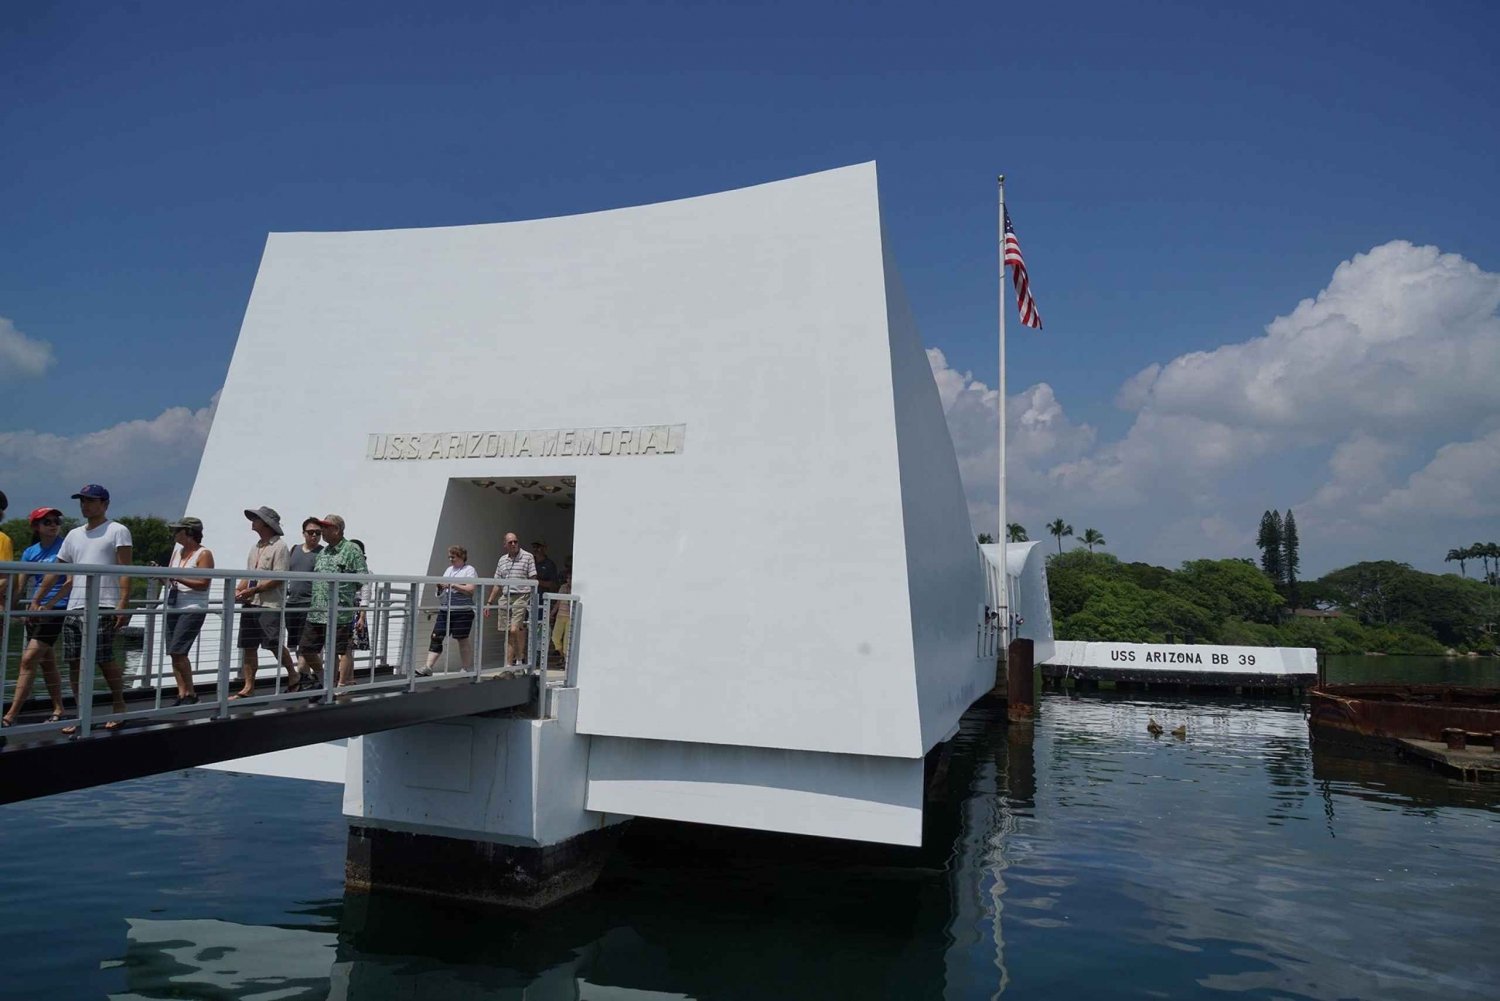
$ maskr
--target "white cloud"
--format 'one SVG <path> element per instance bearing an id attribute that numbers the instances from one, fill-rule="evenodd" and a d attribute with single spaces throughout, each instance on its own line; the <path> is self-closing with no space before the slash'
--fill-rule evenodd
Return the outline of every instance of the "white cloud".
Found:
<path id="1" fill-rule="evenodd" d="M 1357 530 L 1360 526 L 1359 508 L 1388 488 L 1394 465 L 1408 451 L 1401 444 L 1361 433 L 1357 433 L 1335 447 L 1328 461 L 1328 478 L 1301 507 L 1304 512 L 1302 519 L 1304 527 L 1340 528 L 1344 530 Z"/>
<path id="2" fill-rule="evenodd" d="M 1268 434 L 1190 415 L 1162 414 L 1149 409 L 1140 415 L 1122 440 L 1105 445 L 1076 461 L 1057 464 L 1048 474 L 1058 490 L 1084 499 L 1089 503 L 1107 510 L 1158 502 L 1167 496 L 1212 501 L 1220 475 L 1266 452 L 1271 444 Z"/>
<path id="3" fill-rule="evenodd" d="M 38 377 L 45 373 L 55 360 L 50 344 L 27 337 L 8 318 L 0 317 L 0 380 Z"/>
<path id="4" fill-rule="evenodd" d="M 1478 439 L 1443 445 L 1426 466 L 1412 474 L 1403 485 L 1362 506 L 1361 511 L 1368 520 L 1379 523 L 1392 523 L 1413 519 L 1482 519 L 1490 521 L 1493 527 L 1500 523 L 1500 430 L 1495 430 Z"/>
<path id="5" fill-rule="evenodd" d="M 1294 507 L 1302 530 L 1304 569 L 1314 573 L 1361 559 L 1394 557 L 1438 570 L 1445 549 L 1493 531 L 1500 509 L 1500 405 L 1500 278 L 1453 254 L 1394 240 L 1340 264 L 1324 290 L 1270 323 L 1262 336 L 1150 365 L 1123 381 L 1114 403 L 1136 416 L 1118 439 L 1098 443 L 1091 427 L 1070 422 L 1048 384 L 1041 383 L 1009 399 L 1011 520 L 1064 518 L 1078 527 L 1098 526 L 1122 556 L 1172 565 L 1183 558 L 1252 554 L 1254 528 L 1263 509 Z M 930 351 L 977 526 L 988 531 L 995 512 L 995 394 Z M 1326 468 L 1315 462 L 1319 451 L 1327 452 Z"/>
<path id="6" fill-rule="evenodd" d="M 196 472 L 218 398 L 217 393 L 207 406 L 194 410 L 174 406 L 151 419 L 127 421 L 101 430 L 72 436 L 34 431 L 0 432 L 0 468 L 7 470 L 4 488 L 10 499 L 13 514 L 46 504 L 72 512 L 77 504 L 66 499 L 82 485 L 91 482 L 101 483 L 112 492 L 111 511 L 114 515 L 151 514 L 172 517 L 180 516 Z"/>
<path id="7" fill-rule="evenodd" d="M 1089 425 L 1071 422 L 1048 383 L 1038 383 L 1009 398 L 1007 412 L 1010 521 L 1036 520 L 1047 507 L 1040 503 L 1051 492 L 1045 480 L 1045 471 L 1052 463 L 1077 457 L 1094 444 L 1095 432 Z M 942 351 L 929 348 L 927 353 L 954 442 L 976 532 L 994 532 L 998 524 L 998 392 L 972 376 L 972 372 L 951 369 Z"/>
<path id="8" fill-rule="evenodd" d="M 1322 439 L 1360 431 L 1382 430 L 1400 434 L 1458 428 L 1465 430 L 1496 411 L 1495 373 L 1500 372 L 1500 275 L 1487 273 L 1459 256 L 1394 240 L 1339 265 L 1326 289 L 1268 325 L 1265 336 L 1208 351 L 1185 354 L 1161 367 L 1151 366 L 1126 382 L 1121 402 L 1158 413 L 1191 415 L 1246 428 L 1305 432 Z"/>
<path id="9" fill-rule="evenodd" d="M 1121 409 L 1129 411 L 1137 411 L 1143 408 L 1149 399 L 1152 387 L 1161 371 L 1161 365 L 1153 363 L 1125 381 L 1116 396 L 1115 403 Z"/>

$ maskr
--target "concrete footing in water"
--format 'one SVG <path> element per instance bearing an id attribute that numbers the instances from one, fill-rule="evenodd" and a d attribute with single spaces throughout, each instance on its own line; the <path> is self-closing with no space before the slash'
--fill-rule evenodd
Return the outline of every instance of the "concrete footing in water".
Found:
<path id="1" fill-rule="evenodd" d="M 592 887 L 629 817 L 585 809 L 590 737 L 576 732 L 577 689 L 560 688 L 548 693 L 556 714 L 546 718 L 504 713 L 474 716 L 371 734 L 350 742 L 344 804 L 349 823 L 346 884 L 351 889 L 393 891 L 528 909 L 545 907 Z"/>
<path id="2" fill-rule="evenodd" d="M 355 891 L 389 891 L 460 900 L 528 910 L 544 908 L 591 888 L 613 851 L 624 826 L 616 825 L 582 833 L 550 846 L 519 846 L 362 826 L 350 826 L 345 870 L 346 886 Z"/>

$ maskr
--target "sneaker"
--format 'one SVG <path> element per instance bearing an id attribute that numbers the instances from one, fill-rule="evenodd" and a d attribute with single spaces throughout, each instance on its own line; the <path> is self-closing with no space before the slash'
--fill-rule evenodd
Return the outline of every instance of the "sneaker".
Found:
<path id="1" fill-rule="evenodd" d="M 424 666 L 415 669 L 415 675 L 419 677 L 429 677 L 433 675 L 432 669 Z"/>

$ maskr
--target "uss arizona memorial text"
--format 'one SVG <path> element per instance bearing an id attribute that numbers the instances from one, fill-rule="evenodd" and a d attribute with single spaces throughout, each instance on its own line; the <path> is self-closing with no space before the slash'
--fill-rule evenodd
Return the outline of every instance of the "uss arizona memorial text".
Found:
<path id="1" fill-rule="evenodd" d="M 685 445 L 685 424 L 477 432 L 380 433 L 368 434 L 366 458 L 373 460 L 415 460 L 573 456 L 628 456 L 681 454 Z"/>

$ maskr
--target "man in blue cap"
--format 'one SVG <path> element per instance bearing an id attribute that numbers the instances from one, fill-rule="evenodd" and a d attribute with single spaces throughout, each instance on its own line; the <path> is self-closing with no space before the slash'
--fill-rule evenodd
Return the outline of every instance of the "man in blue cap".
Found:
<path id="1" fill-rule="evenodd" d="M 58 553 L 58 564 L 109 565 L 130 566 L 134 542 L 128 527 L 106 518 L 111 494 L 99 484 L 88 484 L 71 496 L 79 501 L 81 515 L 85 523 L 68 532 Z M 116 632 L 128 623 L 130 615 L 127 610 L 130 593 L 129 576 L 100 576 L 98 594 L 99 610 L 94 659 L 110 688 L 114 713 L 125 713 L 122 670 L 115 651 Z M 80 662 L 83 646 L 87 591 L 85 579 L 75 577 L 68 599 L 68 616 L 64 621 L 62 635 L 64 659 L 68 662 L 70 678 L 76 701 L 80 690 Z M 39 596 L 46 594 L 62 574 L 48 574 L 35 593 Z M 113 720 L 103 725 L 106 730 L 118 729 L 121 721 Z M 63 733 L 74 733 L 77 727 L 69 727 Z M 40 607 L 33 600 L 31 607 L 35 611 Z"/>

